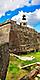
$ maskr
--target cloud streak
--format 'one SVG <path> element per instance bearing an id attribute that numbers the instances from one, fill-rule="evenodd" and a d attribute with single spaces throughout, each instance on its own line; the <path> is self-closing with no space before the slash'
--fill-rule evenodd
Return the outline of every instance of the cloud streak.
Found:
<path id="1" fill-rule="evenodd" d="M 9 10 L 13 10 L 17 8 L 21 7 L 29 3 L 27 2 L 29 1 L 24 0 L 20 0 L 20 3 L 19 0 L 0 0 L 0 11 L 4 10 L 5 11 Z"/>
<path id="2" fill-rule="evenodd" d="M 21 1 L 17 0 L 0 0 L 0 12 L 5 12 L 9 10 L 15 10 L 16 8 L 20 8 L 20 7 L 33 5 L 38 5 L 39 4 L 40 6 L 40 0 L 19 0 Z"/>

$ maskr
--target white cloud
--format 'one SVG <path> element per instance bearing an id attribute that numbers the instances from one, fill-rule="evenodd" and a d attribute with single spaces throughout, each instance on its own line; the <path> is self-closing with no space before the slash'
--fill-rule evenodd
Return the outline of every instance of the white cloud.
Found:
<path id="1" fill-rule="evenodd" d="M 30 4 L 35 5 L 40 4 L 40 0 L 32 0 L 32 3 Z"/>
<path id="2" fill-rule="evenodd" d="M 0 11 L 3 10 L 5 11 L 13 9 L 13 10 L 17 8 L 21 7 L 25 5 L 28 5 L 28 0 L 19 0 L 21 1 L 17 0 L 0 0 Z"/>
<path id="3" fill-rule="evenodd" d="M 0 11 L 0 18 L 5 15 L 5 13 L 1 13 Z"/>
<path id="4" fill-rule="evenodd" d="M 31 0 L 0 0 L 0 12 L 5 12 L 9 10 L 15 10 L 17 8 L 21 7 L 25 5 L 27 6 L 36 4 L 40 4 L 40 0 L 32 0 L 30 4 L 29 1 Z"/>
<path id="5" fill-rule="evenodd" d="M 31 13 L 32 12 L 26 13 L 25 11 L 26 18 L 28 25 L 33 26 L 34 26 L 38 23 L 40 22 L 40 9 L 38 10 L 37 10 Z M 12 20 L 15 20 L 19 23 L 21 21 L 22 17 L 22 15 L 25 13 L 22 11 L 20 12 L 19 13 L 19 14 L 13 17 L 12 16 Z"/>
<path id="6" fill-rule="evenodd" d="M 27 6 L 36 4 L 40 4 L 40 0 L 32 0 L 30 4 L 29 1 L 31 0 L 0 0 L 0 11 L 4 11 L 4 12 L 9 10 L 13 10 L 17 8 L 21 7 L 25 5 Z"/>
<path id="7" fill-rule="evenodd" d="M 0 13 L 0 18 L 3 14 Z"/>
<path id="8" fill-rule="evenodd" d="M 33 25 L 35 25 L 40 22 L 40 9 L 33 12 L 34 13 L 29 13 L 28 24 Z"/>
<path id="9" fill-rule="evenodd" d="M 35 28 L 33 26 L 27 25 L 27 27 L 31 28 Z"/>
<path id="10" fill-rule="evenodd" d="M 40 19 L 40 9 L 38 10 L 37 10 L 36 14 L 38 19 Z"/>

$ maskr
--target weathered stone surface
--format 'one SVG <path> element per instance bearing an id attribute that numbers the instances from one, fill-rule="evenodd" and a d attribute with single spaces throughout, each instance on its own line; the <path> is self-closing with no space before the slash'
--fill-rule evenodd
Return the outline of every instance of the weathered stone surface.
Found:
<path id="1" fill-rule="evenodd" d="M 1 55 L 0 53 L 1 58 L 0 63 L 0 76 L 1 80 L 5 80 L 7 69 L 9 61 L 9 44 L 7 43 L 0 46 L 0 51 Z"/>
<path id="2" fill-rule="evenodd" d="M 15 53 L 20 52 L 26 52 L 30 51 L 28 52 L 33 51 L 40 50 L 40 37 L 38 33 L 39 32 L 37 32 L 33 29 L 26 26 L 17 25 L 15 22 L 15 26 L 12 22 L 12 30 L 10 32 L 10 48 L 14 51 L 12 52 L 17 52 Z"/>
<path id="3" fill-rule="evenodd" d="M 5 80 L 6 75 L 7 71 L 7 69 L 9 61 L 9 37 L 10 27 L 10 23 L 6 24 L 7 23 L 3 24 L 0 26 L 0 78 L 1 80 Z"/>
<path id="4" fill-rule="evenodd" d="M 0 27 L 0 45 L 5 43 L 8 42 L 9 42 L 9 37 L 10 27 L 10 23 L 8 24 L 6 24 Z"/>

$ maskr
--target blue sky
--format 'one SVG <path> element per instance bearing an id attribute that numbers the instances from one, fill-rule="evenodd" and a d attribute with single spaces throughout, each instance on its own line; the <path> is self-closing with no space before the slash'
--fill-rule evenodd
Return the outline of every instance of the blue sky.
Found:
<path id="1" fill-rule="evenodd" d="M 8 1 L 4 0 L 1 0 L 0 3 L 0 23 L 4 23 L 3 22 L 10 19 L 15 16 L 19 17 L 18 15 L 22 12 L 22 11 L 28 13 L 26 15 L 28 18 L 28 24 L 33 27 L 33 28 L 39 32 L 40 32 L 40 0 L 20 0 L 20 3 L 19 0 L 6 0 Z M 20 13 L 19 12 L 20 10 Z M 15 18 L 16 18 L 17 17 L 15 17 Z"/>

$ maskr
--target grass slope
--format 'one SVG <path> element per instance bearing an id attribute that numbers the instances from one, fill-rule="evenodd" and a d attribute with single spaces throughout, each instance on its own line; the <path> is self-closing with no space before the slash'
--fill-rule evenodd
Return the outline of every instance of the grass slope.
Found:
<path id="1" fill-rule="evenodd" d="M 29 53 L 25 55 L 20 55 L 23 56 L 31 56 L 35 57 L 35 59 L 31 61 L 23 61 L 19 59 L 15 58 L 17 57 L 11 56 L 10 55 L 10 60 L 9 64 L 8 69 L 6 80 L 19 80 L 19 78 L 20 78 L 26 74 L 28 74 L 28 71 L 26 70 L 19 69 L 18 65 L 19 66 L 22 65 L 20 66 L 26 65 L 37 62 L 40 62 L 40 52 L 36 52 L 34 53 Z"/>

